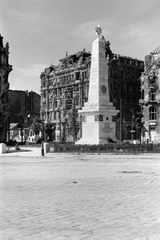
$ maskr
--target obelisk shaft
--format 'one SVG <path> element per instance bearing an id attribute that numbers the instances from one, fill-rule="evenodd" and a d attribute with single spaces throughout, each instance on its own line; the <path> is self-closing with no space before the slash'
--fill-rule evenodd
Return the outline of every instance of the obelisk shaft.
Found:
<path id="1" fill-rule="evenodd" d="M 115 132 L 115 122 L 112 121 L 112 116 L 117 114 L 118 111 L 113 107 L 113 103 L 109 102 L 108 79 L 108 67 L 106 58 L 105 53 L 105 42 L 101 36 L 101 29 L 98 28 L 98 35 L 97 39 L 93 42 L 92 46 L 92 50 L 91 67 L 90 74 L 89 89 L 88 102 L 84 106 L 79 112 L 82 117 L 82 138 L 76 144 L 98 144 L 103 143 L 101 144 L 107 143 L 107 138 L 111 138 L 116 141 Z"/>

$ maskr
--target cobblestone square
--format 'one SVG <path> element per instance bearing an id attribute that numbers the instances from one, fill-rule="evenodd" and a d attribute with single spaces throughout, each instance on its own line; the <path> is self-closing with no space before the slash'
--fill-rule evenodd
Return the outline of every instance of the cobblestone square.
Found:
<path id="1" fill-rule="evenodd" d="M 52 153 L 45 157 L 9 156 L 0 157 L 0 240 L 67 240 L 131 240 L 160 240 L 160 158 L 158 154 L 134 155 L 111 155 L 103 154 L 99 155 L 95 154 L 91 155 L 87 154 L 56 154 Z"/>

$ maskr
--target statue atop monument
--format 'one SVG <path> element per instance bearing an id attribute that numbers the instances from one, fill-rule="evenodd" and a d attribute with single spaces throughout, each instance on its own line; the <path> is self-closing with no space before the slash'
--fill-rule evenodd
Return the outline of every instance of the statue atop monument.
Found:
<path id="1" fill-rule="evenodd" d="M 99 26 L 95 28 L 97 36 L 100 38 L 102 33 L 102 28 L 98 25 Z"/>

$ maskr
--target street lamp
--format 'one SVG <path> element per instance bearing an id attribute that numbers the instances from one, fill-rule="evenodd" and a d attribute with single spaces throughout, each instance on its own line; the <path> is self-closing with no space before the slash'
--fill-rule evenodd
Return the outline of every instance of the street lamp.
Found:
<path id="1" fill-rule="evenodd" d="M 65 121 L 65 141 L 68 141 L 69 139 L 69 135 L 68 130 L 69 132 L 68 126 L 69 114 L 67 113 L 64 119 Z"/>
<path id="2" fill-rule="evenodd" d="M 131 125 L 131 132 L 130 130 L 131 134 L 131 140 L 133 143 L 133 136 L 135 132 L 134 127 L 134 120 L 133 122 L 134 118 L 134 111 L 135 110 L 131 109 L 132 118 Z"/>
<path id="3" fill-rule="evenodd" d="M 42 134 L 41 147 L 41 156 L 44 156 L 44 112 L 42 109 L 42 114 L 41 119 L 42 117 L 41 121 L 42 125 Z"/>
<path id="4" fill-rule="evenodd" d="M 118 83 L 119 92 L 119 96 L 120 108 L 120 117 L 119 121 L 120 125 L 120 140 L 122 143 L 123 139 L 123 96 L 124 92 L 123 94 L 124 88 L 124 84 L 122 83 Z"/>
<path id="5" fill-rule="evenodd" d="M 76 102 L 75 104 L 76 98 L 76 92 L 74 89 L 73 95 L 73 99 L 72 110 L 72 114 L 73 128 L 73 132 L 74 130 L 73 135 L 73 139 L 75 143 L 77 139 L 76 124 Z M 75 87 L 74 88 L 75 90 Z"/>

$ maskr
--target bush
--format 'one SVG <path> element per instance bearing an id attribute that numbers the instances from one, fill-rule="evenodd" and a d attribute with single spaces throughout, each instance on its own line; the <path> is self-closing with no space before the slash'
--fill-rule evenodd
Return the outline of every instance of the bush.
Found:
<path id="1" fill-rule="evenodd" d="M 17 144 L 16 140 L 8 140 L 10 141 L 6 142 L 6 145 L 9 146 L 15 146 Z"/>

